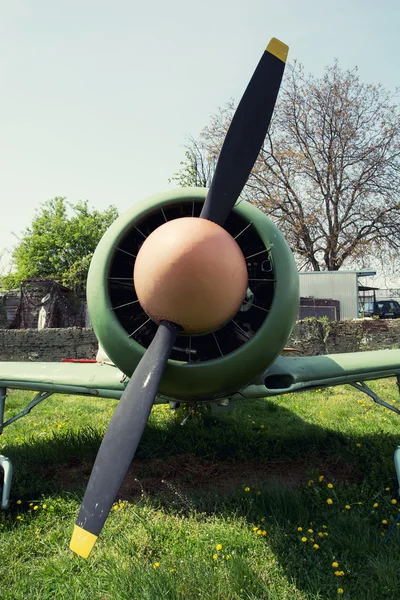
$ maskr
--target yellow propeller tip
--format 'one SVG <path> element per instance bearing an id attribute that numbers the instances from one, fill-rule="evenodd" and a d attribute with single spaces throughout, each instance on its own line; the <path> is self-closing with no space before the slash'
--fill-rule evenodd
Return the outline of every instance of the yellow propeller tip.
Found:
<path id="1" fill-rule="evenodd" d="M 76 525 L 75 524 L 73 533 L 70 544 L 70 550 L 71 550 L 78 555 L 86 559 L 90 554 L 98 537 L 91 533 Z"/>
<path id="2" fill-rule="evenodd" d="M 287 58 L 289 49 L 288 45 L 287 45 L 276 38 L 271 38 L 266 50 L 275 56 L 283 62 L 286 63 Z"/>

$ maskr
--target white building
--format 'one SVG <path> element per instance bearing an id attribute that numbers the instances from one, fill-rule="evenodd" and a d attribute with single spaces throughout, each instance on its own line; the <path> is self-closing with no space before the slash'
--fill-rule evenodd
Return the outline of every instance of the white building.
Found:
<path id="1" fill-rule="evenodd" d="M 303 317 L 307 315 L 308 304 L 311 311 L 311 307 L 318 308 L 321 314 L 328 310 L 329 304 L 323 303 L 318 307 L 318 299 L 337 301 L 331 304 L 330 313 L 325 312 L 334 319 L 346 320 L 359 317 L 359 284 L 359 277 L 376 276 L 376 271 L 323 271 L 299 272 L 300 280 L 300 297 L 303 299 L 315 299 L 313 303 L 307 301 L 301 302 L 301 308 L 300 313 Z"/>

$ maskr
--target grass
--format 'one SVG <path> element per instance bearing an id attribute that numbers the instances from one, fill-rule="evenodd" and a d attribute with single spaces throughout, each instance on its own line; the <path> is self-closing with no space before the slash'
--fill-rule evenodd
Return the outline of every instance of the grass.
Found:
<path id="1" fill-rule="evenodd" d="M 12 458 L 15 471 L 11 509 L 0 514 L 0 599 L 126 600 L 137 599 L 321 600 L 344 598 L 355 600 L 398 599 L 400 529 L 396 529 L 386 545 L 385 539 L 399 513 L 393 453 L 400 440 L 400 417 L 376 405 L 353 388 L 345 387 L 240 403 L 233 414 L 215 416 L 202 409 L 196 411 L 182 428 L 180 424 L 186 413 L 161 406 L 154 407 L 135 460 L 91 557 L 86 561 L 68 551 L 69 540 L 97 448 L 114 409 L 116 401 L 68 396 L 52 396 L 24 418 L 7 428 L 0 440 L 0 452 Z M 386 401 L 395 402 L 398 393 L 394 380 L 383 380 L 370 384 Z M 33 396 L 13 391 L 8 397 L 6 419 L 17 413 Z"/>

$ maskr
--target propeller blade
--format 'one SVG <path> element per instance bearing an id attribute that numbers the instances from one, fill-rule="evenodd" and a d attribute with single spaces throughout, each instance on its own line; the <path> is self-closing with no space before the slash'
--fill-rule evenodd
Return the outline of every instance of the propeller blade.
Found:
<path id="1" fill-rule="evenodd" d="M 210 188 L 201 213 L 200 217 L 213 221 L 222 227 L 240 194 L 250 174 L 264 141 L 269 126 L 282 79 L 289 47 L 275 38 L 272 38 L 262 56 L 236 110 L 224 141 Z"/>
<path id="2" fill-rule="evenodd" d="M 181 328 L 176 324 L 165 321 L 161 321 L 156 334 L 123 393 L 100 446 L 77 519 L 70 544 L 70 549 L 84 558 L 88 557 L 104 524 L 136 450 L 155 399 L 160 381 L 177 335 Z"/>

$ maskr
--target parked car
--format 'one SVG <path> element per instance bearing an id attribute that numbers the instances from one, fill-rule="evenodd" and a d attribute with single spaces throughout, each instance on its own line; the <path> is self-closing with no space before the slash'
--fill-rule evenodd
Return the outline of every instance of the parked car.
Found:
<path id="1" fill-rule="evenodd" d="M 370 309 L 365 311 L 365 316 L 368 317 L 377 316 L 382 319 L 400 318 L 400 305 L 397 301 L 391 300 L 380 300 L 376 301 Z"/>

